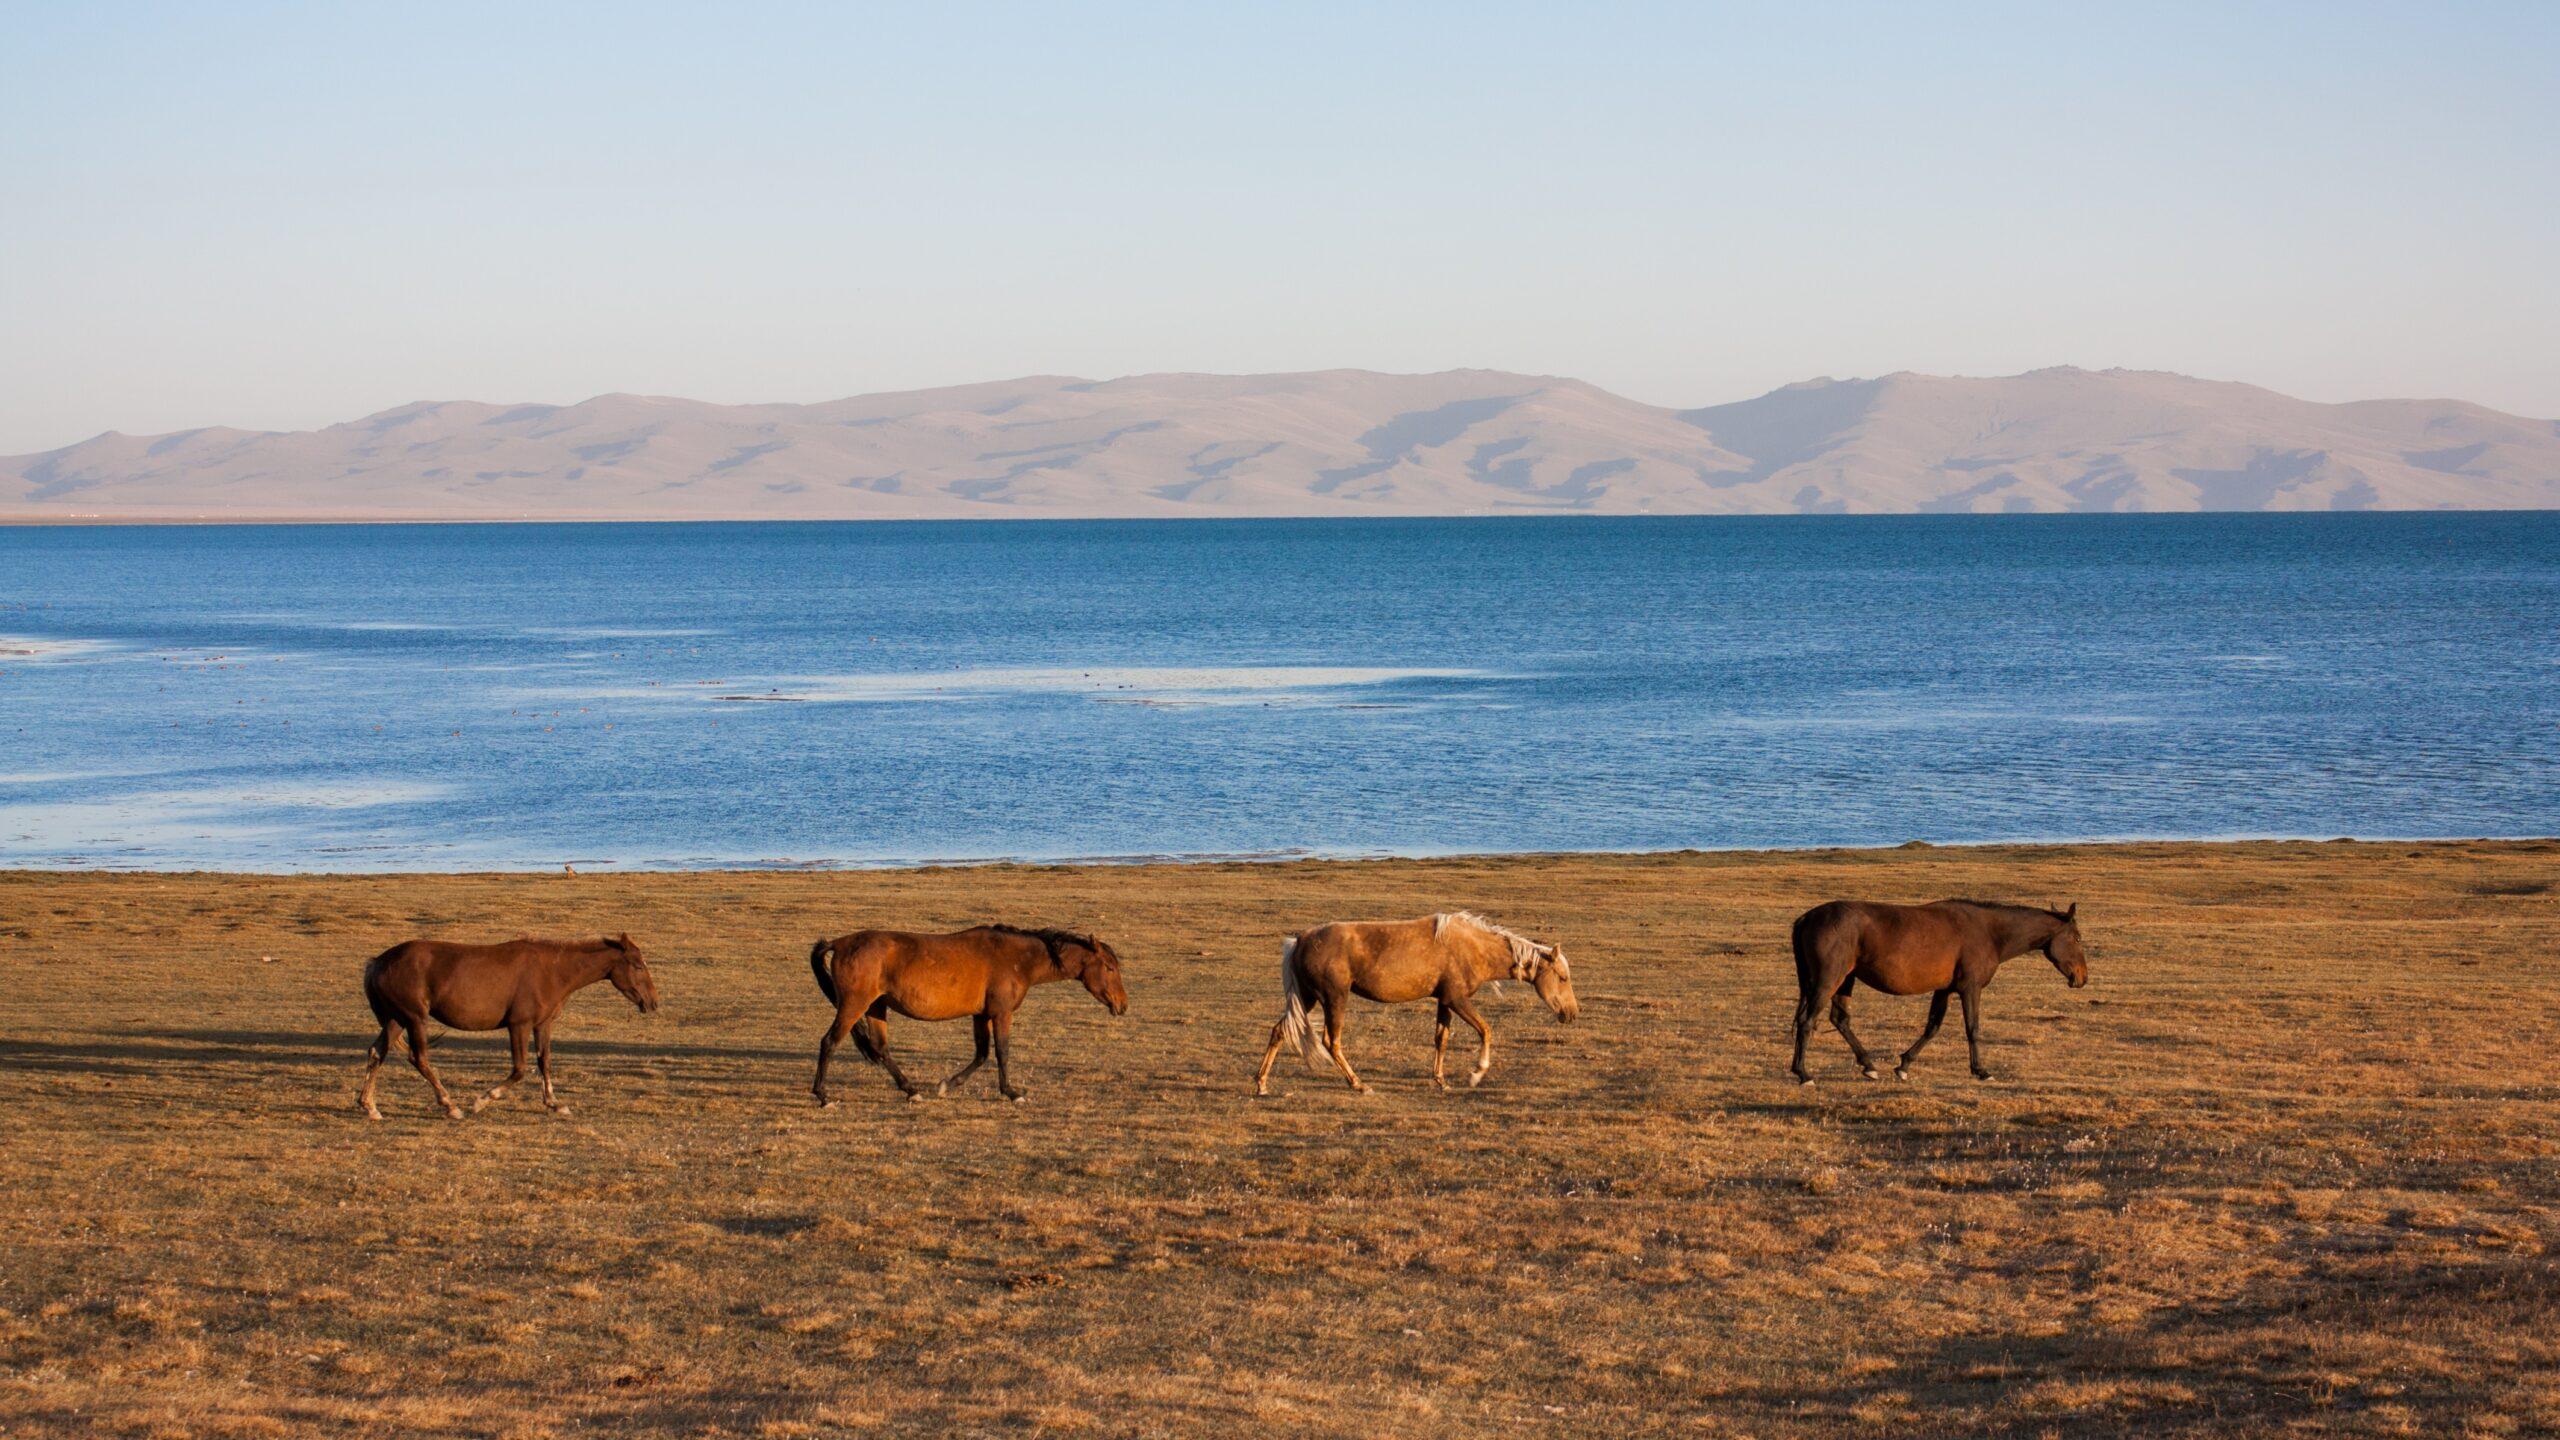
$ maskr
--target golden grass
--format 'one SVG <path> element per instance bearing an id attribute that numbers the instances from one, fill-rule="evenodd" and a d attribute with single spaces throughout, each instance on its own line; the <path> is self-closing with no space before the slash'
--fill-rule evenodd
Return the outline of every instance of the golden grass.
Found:
<path id="1" fill-rule="evenodd" d="M 335 878 L 0 874 L 0 1430 L 15 1435 L 1290 1434 L 2524 1434 L 2560 1426 L 2560 843 L 2195 845 L 829 874 Z M 999 1102 L 987 1070 L 959 1098 L 909 1105 L 857 1060 L 831 1113 L 807 1103 L 812 1047 L 827 1017 L 804 964 L 810 939 L 863 925 L 946 926 L 994 917 L 1095 927 L 1127 955 L 1133 1011 L 1115 1022 L 1070 986 L 1039 991 L 1016 1030 L 1028 1104 Z M 1907 1085 L 1863 1083 L 1826 1028 L 1812 1091 L 1785 1080 L 1789 918 L 1821 897 L 2080 899 L 2096 978 L 2074 994 L 2034 955 L 2012 963 L 1985 1007 L 1990 1085 L 1971 1081 L 1953 1022 Z M 653 957 L 667 1009 L 645 1023 L 602 987 L 575 1002 L 558 1047 L 567 1121 L 526 1091 L 462 1124 L 435 1118 L 413 1071 L 385 1069 L 386 1124 L 364 1125 L 351 1103 L 367 1029 L 358 966 L 393 938 L 629 929 Z M 1429 1008 L 1357 1012 L 1351 1046 L 1378 1094 L 1363 1098 L 1285 1061 L 1274 1100 L 1249 1098 L 1285 930 L 1325 918 L 1405 915 L 1461 904 L 1568 945 L 1586 1018 L 1555 1026 L 1519 986 L 1487 1005 L 1500 1048 L 1485 1088 L 1446 1096 L 1428 1088 Z M 942 1074 L 966 1055 L 966 1027 L 906 1025 L 896 1038 L 919 1072 Z M 459 1094 L 503 1070 L 502 1042 L 456 1035 L 438 1048 Z M 1906 1045 L 1924 1004 L 1862 996 L 1857 1018 L 1880 1053 Z"/>

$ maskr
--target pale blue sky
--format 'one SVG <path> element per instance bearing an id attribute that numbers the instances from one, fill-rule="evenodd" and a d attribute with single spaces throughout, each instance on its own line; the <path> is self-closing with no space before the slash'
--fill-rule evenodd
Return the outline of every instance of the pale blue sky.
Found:
<path id="1" fill-rule="evenodd" d="M 211 423 L 306 427 L 421 398 L 567 401 L 610 390 L 789 401 L 1032 373 L 1484 366 L 1576 375 L 1655 403 L 1720 403 L 1813 374 L 2002 373 L 2054 363 L 2179 369 L 2323 398 L 2450 394 L 2548 418 L 2560 405 L 2560 4 L 1406 5 L 59 5 L 0 2 L 0 453 Z"/>

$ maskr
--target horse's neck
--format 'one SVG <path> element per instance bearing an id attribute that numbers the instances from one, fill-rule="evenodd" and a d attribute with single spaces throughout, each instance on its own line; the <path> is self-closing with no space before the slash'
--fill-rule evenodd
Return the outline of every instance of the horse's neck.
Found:
<path id="1" fill-rule="evenodd" d="M 1995 932 L 1998 938 L 1999 958 L 2003 960 L 2025 954 L 2049 942 L 2060 926 L 2048 915 L 2032 912 L 2001 911 L 1995 920 Z"/>
<path id="2" fill-rule="evenodd" d="M 1464 948 L 1465 963 L 1469 968 L 1471 981 L 1477 986 L 1511 978 L 1514 961 L 1510 946 L 1502 937 L 1491 932 L 1478 930 L 1473 934 L 1473 943 Z"/>
<path id="3" fill-rule="evenodd" d="M 569 946 L 560 948 L 545 958 L 545 967 L 566 991 L 574 992 L 604 979 L 611 969 L 611 953 L 600 947 Z"/>

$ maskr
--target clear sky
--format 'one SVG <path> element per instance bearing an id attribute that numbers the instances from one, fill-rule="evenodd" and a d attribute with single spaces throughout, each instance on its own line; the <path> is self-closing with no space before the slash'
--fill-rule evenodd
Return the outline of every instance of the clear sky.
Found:
<path id="1" fill-rule="evenodd" d="M 1028 374 L 1481 366 L 1574 375 L 1657 404 L 1715 404 L 1816 374 L 2003 373 L 2057 363 L 2175 369 L 2327 399 L 2446 394 L 2550 418 L 2560 403 L 2560 4 L 1690 4 L 138 5 L 0 0 L 0 454 L 212 423 L 308 427 L 427 397 L 564 402 L 609 390 L 785 401 Z"/>

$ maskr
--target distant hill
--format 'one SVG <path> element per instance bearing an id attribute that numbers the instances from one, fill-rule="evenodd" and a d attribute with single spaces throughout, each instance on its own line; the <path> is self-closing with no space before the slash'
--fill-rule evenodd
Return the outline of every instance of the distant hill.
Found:
<path id="1" fill-rule="evenodd" d="M 800 405 L 739 405 L 611 394 L 569 406 L 422 402 L 312 432 L 258 432 L 219 428 L 140 438 L 112 432 L 50 453 L 0 459 L 0 515 L 123 518 L 855 518 L 2560 508 L 2560 426 L 2444 399 L 2315 404 L 2250 386 L 2160 373 L 2057 368 L 2004 378 L 1889 377 L 1808 381 L 1737 403 L 1683 411 L 1638 404 L 1576 380 L 1482 371 L 1400 376 L 1357 371 L 1257 376 L 1160 374 L 1101 382 L 1043 377 Z"/>

